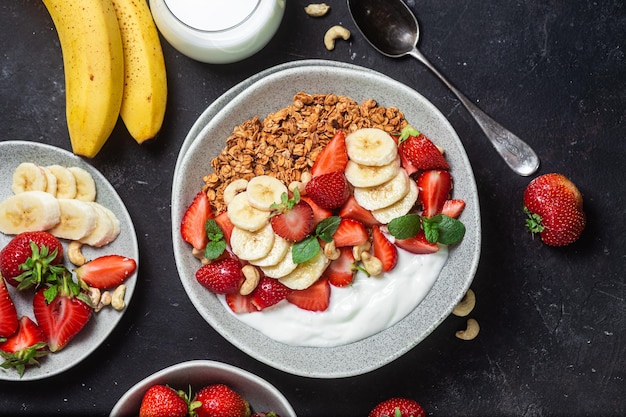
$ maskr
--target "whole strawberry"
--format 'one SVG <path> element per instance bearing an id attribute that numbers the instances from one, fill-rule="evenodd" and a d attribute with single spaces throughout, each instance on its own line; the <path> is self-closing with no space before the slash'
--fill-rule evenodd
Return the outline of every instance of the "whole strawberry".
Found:
<path id="1" fill-rule="evenodd" d="M 196 417 L 250 417 L 251 411 L 249 403 L 235 391 L 225 384 L 213 384 L 204 387 L 198 391 L 194 400 L 194 410 Z"/>
<path id="2" fill-rule="evenodd" d="M 199 283 L 212 292 L 219 294 L 227 294 L 236 292 L 239 288 L 244 279 L 242 271 L 242 267 L 238 260 L 231 258 L 225 258 L 202 266 L 196 273 L 196 278 Z"/>
<path id="3" fill-rule="evenodd" d="M 306 194 L 319 206 L 325 209 L 333 209 L 341 207 L 347 200 L 350 196 L 350 188 L 343 172 L 341 171 L 336 171 L 330 173 L 319 175 L 312 178 L 305 186 Z"/>
<path id="4" fill-rule="evenodd" d="M 411 399 L 397 397 L 393 397 L 382 402 L 377 405 L 370 412 L 368 417 L 425 417 L 426 414 L 422 406 L 417 402 Z"/>
<path id="5" fill-rule="evenodd" d="M 561 174 L 552 173 L 537 177 L 528 184 L 523 196 L 524 210 L 527 215 L 526 224 L 527 229 L 533 234 L 538 233 L 545 244 L 552 246 L 565 246 L 578 240 L 586 225 L 586 216 L 583 210 L 581 193 L 571 180 Z"/>
<path id="6" fill-rule="evenodd" d="M 60 241 L 50 233 L 42 231 L 24 232 L 17 235 L 0 251 L 0 273 L 6 280 L 10 284 L 21 289 L 39 286 L 45 279 L 45 275 L 49 270 L 50 266 L 60 264 L 63 260 L 63 247 Z"/>
<path id="7" fill-rule="evenodd" d="M 165 385 L 158 384 L 150 387 L 143 396 L 139 412 L 139 417 L 182 417 L 187 416 L 188 408 L 187 396 L 181 391 L 177 391 L 170 387 Z"/>

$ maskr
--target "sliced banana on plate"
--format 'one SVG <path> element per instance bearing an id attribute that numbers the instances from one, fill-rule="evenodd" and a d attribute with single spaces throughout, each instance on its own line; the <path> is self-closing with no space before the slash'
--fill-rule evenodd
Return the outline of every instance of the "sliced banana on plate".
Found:
<path id="1" fill-rule="evenodd" d="M 45 177 L 46 175 L 47 185 L 45 191 L 46 192 L 54 196 L 56 196 L 57 184 L 57 180 L 53 173 L 47 167 L 43 167 L 39 167 L 44 171 Z"/>
<path id="2" fill-rule="evenodd" d="M 260 267 L 260 268 L 267 277 L 278 279 L 288 275 L 298 267 L 298 264 L 293 262 L 293 255 L 292 253 L 293 245 L 294 244 L 290 243 L 289 248 L 286 254 L 280 262 L 275 265 L 270 266 Z"/>
<path id="3" fill-rule="evenodd" d="M 230 243 L 233 253 L 243 260 L 259 259 L 268 255 L 274 245 L 275 235 L 270 223 L 256 231 L 253 232 L 234 226 L 230 239 Z"/>
<path id="4" fill-rule="evenodd" d="M 86 170 L 82 168 L 74 166 L 75 167 L 69 167 L 68 169 L 74 177 L 76 186 L 76 193 L 74 198 L 78 200 L 91 202 L 95 201 L 96 197 L 96 185 L 94 180 L 91 174 Z"/>
<path id="5" fill-rule="evenodd" d="M 250 264 L 261 267 L 266 267 L 276 265 L 281 262 L 290 250 L 291 246 L 290 242 L 280 236 L 275 234 L 274 239 L 273 245 L 268 254 L 261 258 L 257 259 L 253 259 L 249 260 Z"/>
<path id="6" fill-rule="evenodd" d="M 257 209 L 267 211 L 271 210 L 271 206 L 276 203 L 280 203 L 282 194 L 287 193 L 288 189 L 281 181 L 274 177 L 266 175 L 260 175 L 249 180 L 246 190 L 247 197 L 251 206 Z"/>
<path id="7" fill-rule="evenodd" d="M 28 162 L 23 162 L 14 170 L 12 180 L 12 185 L 11 187 L 14 194 L 18 194 L 27 191 L 46 191 L 48 184 L 46 174 L 43 169 L 34 163 Z"/>
<path id="8" fill-rule="evenodd" d="M 87 202 L 85 203 L 93 207 L 97 215 L 96 225 L 92 232 L 78 240 L 82 243 L 94 247 L 101 247 L 115 240 L 121 231 L 119 220 L 112 211 L 98 203 L 94 202 Z"/>
<path id="9" fill-rule="evenodd" d="M 399 201 L 387 207 L 380 209 L 370 211 L 376 220 L 383 224 L 387 224 L 394 219 L 408 214 L 415 204 L 417 200 L 419 192 L 419 188 L 413 179 L 409 179 L 409 192 Z"/>
<path id="10" fill-rule="evenodd" d="M 362 128 L 347 135 L 345 139 L 346 147 L 349 159 L 359 164 L 369 166 L 381 166 L 386 165 L 393 161 L 397 155 L 397 147 L 396 143 L 390 135 L 383 130 L 375 128 Z"/>
<path id="11" fill-rule="evenodd" d="M 355 187 L 371 187 L 380 185 L 390 180 L 397 175 L 400 168 L 400 159 L 398 155 L 390 163 L 380 166 L 374 166 L 362 165 L 351 160 L 348 161 L 345 170 L 345 175 L 348 182 Z"/>
<path id="12" fill-rule="evenodd" d="M 234 196 L 228 205 L 227 208 L 228 217 L 235 226 L 248 231 L 253 232 L 258 230 L 269 224 L 270 211 L 260 210 L 251 205 L 248 198 L 247 192 L 243 192 Z"/>
<path id="13" fill-rule="evenodd" d="M 58 198 L 62 198 L 71 199 L 75 198 L 77 191 L 76 180 L 74 176 L 70 170 L 66 167 L 56 164 L 47 167 L 57 179 L 56 196 Z"/>
<path id="14" fill-rule="evenodd" d="M 96 227 L 98 219 L 98 215 L 95 208 L 91 205 L 85 202 L 78 200 L 66 198 L 57 199 L 60 209 L 60 220 L 55 226 L 48 230 L 53 235 L 59 238 L 71 240 L 80 240 L 92 233 Z"/>
<path id="15" fill-rule="evenodd" d="M 324 255 L 322 251 L 318 251 L 314 257 L 307 261 L 298 265 L 293 271 L 279 279 L 279 281 L 291 289 L 298 290 L 305 289 L 312 285 L 322 274 L 330 262 L 328 258 Z"/>
<path id="16" fill-rule="evenodd" d="M 48 230 L 59 223 L 61 214 L 60 207 L 57 199 L 50 194 L 43 191 L 25 191 L 9 197 L 0 203 L 0 232 L 7 234 L 14 235 L 26 231 Z"/>
<path id="17" fill-rule="evenodd" d="M 409 191 L 409 177 L 407 173 L 404 169 L 400 169 L 394 178 L 387 182 L 378 186 L 366 188 L 362 187 L 358 187 L 354 189 L 353 194 L 357 202 L 363 207 L 368 210 L 376 210 L 388 207 L 402 199 Z"/>

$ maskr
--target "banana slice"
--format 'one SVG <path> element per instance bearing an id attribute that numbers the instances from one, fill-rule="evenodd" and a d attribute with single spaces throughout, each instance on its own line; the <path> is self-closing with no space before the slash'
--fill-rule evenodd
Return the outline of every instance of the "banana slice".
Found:
<path id="1" fill-rule="evenodd" d="M 56 198 L 50 194 L 43 191 L 25 191 L 9 197 L 0 203 L 0 232 L 12 235 L 27 231 L 41 231 L 50 229 L 59 223 L 60 219 L 60 209 L 59 204 Z"/>
<path id="2" fill-rule="evenodd" d="M 253 232 L 258 230 L 269 224 L 270 211 L 260 210 L 250 205 L 247 192 L 243 192 L 234 196 L 230 203 L 227 207 L 227 211 L 229 218 L 234 225 L 242 229 Z"/>
<path id="3" fill-rule="evenodd" d="M 72 199 L 63 198 L 57 199 L 60 209 L 60 220 L 56 226 L 48 230 L 51 234 L 59 238 L 79 241 L 90 234 L 96 228 L 98 217 L 97 213 L 93 206 L 83 201 Z"/>
<path id="4" fill-rule="evenodd" d="M 230 239 L 230 243 L 233 253 L 243 260 L 259 259 L 268 255 L 274 244 L 275 236 L 276 236 L 269 222 L 266 226 L 257 231 L 251 232 L 234 226 Z"/>
<path id="5" fill-rule="evenodd" d="M 317 281 L 329 264 L 329 259 L 324 255 L 322 251 L 319 251 L 313 258 L 308 261 L 298 265 L 291 273 L 279 279 L 279 281 L 288 287 L 295 290 L 306 289 L 316 281 Z"/>
<path id="6" fill-rule="evenodd" d="M 257 209 L 267 211 L 271 210 L 271 205 L 275 203 L 280 203 L 282 194 L 288 191 L 287 187 L 278 179 L 267 175 L 261 175 L 251 179 L 248 183 L 246 189 L 247 197 L 251 206 Z"/>
<path id="7" fill-rule="evenodd" d="M 94 180 L 91 174 L 86 170 L 80 167 L 69 167 L 68 169 L 72 174 L 74 176 L 76 185 L 76 195 L 73 197 L 78 200 L 91 202 L 95 201 L 96 197 L 96 185 Z"/>
<path id="8" fill-rule="evenodd" d="M 44 191 L 54 196 L 56 196 L 57 184 L 57 179 L 47 167 L 39 167 L 43 170 L 46 177 L 47 183 L 46 189 Z"/>
<path id="9" fill-rule="evenodd" d="M 26 191 L 46 191 L 47 185 L 47 179 L 44 171 L 36 164 L 29 162 L 24 162 L 17 166 L 13 173 L 12 182 L 12 190 L 15 195 Z"/>
<path id="10" fill-rule="evenodd" d="M 383 224 L 387 224 L 392 220 L 398 217 L 408 214 L 415 204 L 418 198 L 419 190 L 416 183 L 411 179 L 409 179 L 409 192 L 399 201 L 390 206 L 377 210 L 370 211 L 374 217 L 374 218 Z"/>
<path id="11" fill-rule="evenodd" d="M 73 199 L 76 195 L 76 180 L 74 176 L 71 171 L 67 168 L 63 166 L 59 165 L 51 165 L 47 167 L 57 179 L 56 198 Z"/>
<path id="12" fill-rule="evenodd" d="M 400 159 L 398 155 L 394 160 L 388 164 L 381 166 L 374 166 L 362 165 L 352 161 L 348 161 L 345 171 L 346 180 L 355 187 L 371 187 L 380 185 L 390 180 L 397 175 L 398 171 L 400 168 Z"/>
<path id="13" fill-rule="evenodd" d="M 354 189 L 353 194 L 357 202 L 363 207 L 369 210 L 376 210 L 388 207 L 402 199 L 409 191 L 409 177 L 404 169 L 400 169 L 395 177 L 380 186 L 364 188 L 360 187 Z"/>
<path id="14" fill-rule="evenodd" d="M 107 208 L 96 202 L 85 202 L 94 208 L 97 216 L 96 225 L 92 232 L 79 240 L 82 243 L 94 247 L 100 247 L 104 246 L 116 239 L 120 232 L 120 223 L 116 216 Z"/>
<path id="15" fill-rule="evenodd" d="M 286 276 L 296 269 L 298 266 L 298 264 L 294 263 L 292 253 L 293 244 L 289 243 L 289 248 L 286 254 L 280 262 L 273 266 L 259 267 L 266 276 L 272 278 L 278 279 Z"/>
<path id="16" fill-rule="evenodd" d="M 391 136 L 383 130 L 375 128 L 362 128 L 347 135 L 345 141 L 349 159 L 362 165 L 373 166 L 381 166 L 386 165 L 393 161 L 397 155 L 397 145 Z"/>
<path id="17" fill-rule="evenodd" d="M 272 266 L 278 264 L 287 254 L 291 247 L 290 242 L 282 238 L 281 236 L 275 235 L 273 245 L 269 253 L 265 256 L 261 258 L 249 260 L 249 263 L 256 266 L 263 267 Z"/>

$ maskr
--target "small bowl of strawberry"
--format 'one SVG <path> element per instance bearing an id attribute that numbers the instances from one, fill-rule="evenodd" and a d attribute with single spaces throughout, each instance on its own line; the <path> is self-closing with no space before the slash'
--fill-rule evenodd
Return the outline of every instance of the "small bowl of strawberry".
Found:
<path id="1" fill-rule="evenodd" d="M 198 416 L 225 415 L 236 417 L 259 417 L 264 416 L 287 417 L 295 417 L 296 413 L 287 400 L 273 385 L 261 378 L 247 371 L 221 362 L 206 360 L 195 360 L 172 365 L 147 377 L 130 388 L 119 400 L 110 413 L 110 417 L 137 416 L 181 416 L 194 415 Z"/>

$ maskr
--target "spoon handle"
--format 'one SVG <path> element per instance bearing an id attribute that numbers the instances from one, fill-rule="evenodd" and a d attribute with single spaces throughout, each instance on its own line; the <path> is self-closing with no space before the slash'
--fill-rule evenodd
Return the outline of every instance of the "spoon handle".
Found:
<path id="1" fill-rule="evenodd" d="M 421 62 L 433 72 L 457 97 L 476 121 L 499 154 L 513 171 L 522 176 L 529 176 L 536 172 L 539 166 L 539 158 L 532 148 L 526 143 L 514 134 L 505 128 L 481 110 L 447 80 L 427 59 L 416 47 L 409 54 Z"/>

